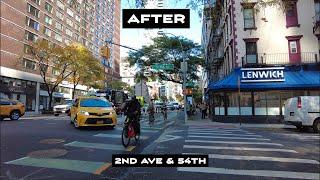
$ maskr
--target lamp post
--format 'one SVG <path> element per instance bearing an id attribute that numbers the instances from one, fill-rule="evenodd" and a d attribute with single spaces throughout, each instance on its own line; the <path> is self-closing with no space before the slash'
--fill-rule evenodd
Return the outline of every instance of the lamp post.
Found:
<path id="1" fill-rule="evenodd" d="M 175 35 L 171 33 L 163 32 L 158 32 L 158 35 L 163 35 L 168 34 L 173 36 L 177 38 L 179 42 L 183 56 L 182 55 L 183 61 L 182 63 L 184 64 L 181 66 L 185 68 L 182 68 L 183 76 L 183 87 L 184 103 L 184 120 L 186 124 L 188 119 L 187 114 L 187 105 L 186 88 L 186 75 L 187 67 L 184 66 L 186 66 L 186 62 L 184 56 L 185 53 L 184 52 L 182 44 L 179 38 Z"/>

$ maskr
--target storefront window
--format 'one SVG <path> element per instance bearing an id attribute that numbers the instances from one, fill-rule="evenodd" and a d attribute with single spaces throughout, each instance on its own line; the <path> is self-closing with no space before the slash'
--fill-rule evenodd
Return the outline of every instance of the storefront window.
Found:
<path id="1" fill-rule="evenodd" d="M 254 103 L 255 109 L 254 107 L 255 115 L 267 115 L 267 108 L 266 93 L 264 92 L 255 92 L 254 95 Z"/>
<path id="2" fill-rule="evenodd" d="M 228 115 L 239 115 L 239 93 L 235 92 L 231 93 L 226 94 L 228 95 Z"/>
<path id="3" fill-rule="evenodd" d="M 280 96 L 279 98 L 280 93 L 278 92 L 267 92 L 267 115 L 280 115 Z"/>
<path id="4" fill-rule="evenodd" d="M 214 97 L 214 106 L 215 114 L 213 115 L 225 115 L 224 106 L 223 94 L 215 94 Z"/>
<path id="5" fill-rule="evenodd" d="M 240 102 L 241 108 L 241 114 L 239 115 L 252 115 L 252 103 L 251 92 L 241 92 Z"/>

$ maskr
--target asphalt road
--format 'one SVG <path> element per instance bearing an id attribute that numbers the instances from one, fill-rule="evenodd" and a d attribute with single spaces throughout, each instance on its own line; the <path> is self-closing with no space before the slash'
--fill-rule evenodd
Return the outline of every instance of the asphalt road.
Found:
<path id="1" fill-rule="evenodd" d="M 72 127 L 67 117 L 33 118 L 16 121 L 1 121 L 1 171 L 0 179 L 60 179 L 150 179 L 154 180 L 161 179 L 241 179 L 245 180 L 258 179 L 320 179 L 319 153 L 320 139 L 319 135 L 309 131 L 303 132 L 292 129 L 246 128 L 233 127 L 229 125 L 222 126 L 208 125 L 195 125 L 189 126 L 182 123 L 181 118 L 175 111 L 168 115 L 169 119 L 165 124 L 160 114 L 158 115 L 154 126 L 150 127 L 146 118 L 141 120 L 142 138 L 138 143 L 134 143 L 128 148 L 122 147 L 120 135 L 123 118 L 119 118 L 118 126 L 114 130 L 105 128 L 87 128 L 79 130 Z M 209 154 L 209 167 L 203 168 L 198 167 L 194 168 L 144 168 L 140 167 L 134 168 L 118 168 L 110 166 L 112 154 L 127 154 L 179 154 L 186 153 Z"/>

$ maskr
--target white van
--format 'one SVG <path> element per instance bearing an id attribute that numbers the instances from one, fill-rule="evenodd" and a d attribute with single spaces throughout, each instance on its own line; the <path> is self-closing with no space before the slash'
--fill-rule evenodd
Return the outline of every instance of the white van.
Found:
<path id="1" fill-rule="evenodd" d="M 288 99 L 285 103 L 284 119 L 286 123 L 288 123 L 294 125 L 299 129 L 308 126 L 313 128 L 315 132 L 320 132 L 320 96 L 298 96 L 300 97 L 296 97 Z"/>

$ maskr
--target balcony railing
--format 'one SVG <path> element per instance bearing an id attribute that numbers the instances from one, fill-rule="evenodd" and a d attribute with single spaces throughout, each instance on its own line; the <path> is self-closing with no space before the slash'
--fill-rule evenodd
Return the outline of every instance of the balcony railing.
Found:
<path id="1" fill-rule="evenodd" d="M 319 63 L 319 53 L 315 52 L 304 52 L 302 53 L 297 53 L 292 56 L 291 57 L 289 53 L 280 53 L 268 54 L 264 53 L 253 55 L 245 55 L 242 59 L 242 66 L 259 65 L 295 65 L 302 64 L 315 63 Z"/>

